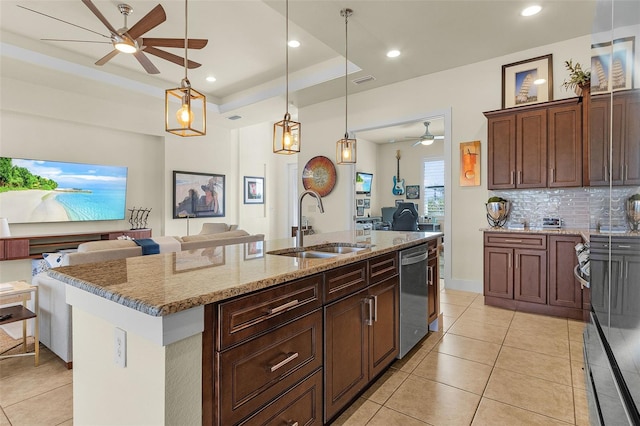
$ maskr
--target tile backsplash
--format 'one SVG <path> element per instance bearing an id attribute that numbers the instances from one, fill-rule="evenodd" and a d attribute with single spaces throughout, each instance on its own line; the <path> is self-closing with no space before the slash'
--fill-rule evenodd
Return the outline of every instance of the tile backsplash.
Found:
<path id="1" fill-rule="evenodd" d="M 511 205 L 511 212 L 508 219 L 507 225 L 525 222 L 531 228 L 541 227 L 543 218 L 548 217 L 561 218 L 564 222 L 563 228 L 581 228 L 598 229 L 601 224 L 622 225 L 627 223 L 624 204 L 627 198 L 636 193 L 640 193 L 640 187 L 613 187 L 610 192 L 608 187 L 586 187 L 578 188 L 490 191 L 490 196 L 499 196 L 510 201 Z"/>

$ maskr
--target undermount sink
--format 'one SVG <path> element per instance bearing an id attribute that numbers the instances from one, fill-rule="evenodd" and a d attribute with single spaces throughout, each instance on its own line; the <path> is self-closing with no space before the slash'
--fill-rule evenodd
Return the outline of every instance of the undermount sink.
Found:
<path id="1" fill-rule="evenodd" d="M 327 258 L 334 257 L 340 254 L 344 254 L 356 252 L 373 247 L 369 244 L 347 243 L 327 243 L 319 245 L 300 248 L 291 248 L 267 252 L 267 254 L 301 258 Z"/>

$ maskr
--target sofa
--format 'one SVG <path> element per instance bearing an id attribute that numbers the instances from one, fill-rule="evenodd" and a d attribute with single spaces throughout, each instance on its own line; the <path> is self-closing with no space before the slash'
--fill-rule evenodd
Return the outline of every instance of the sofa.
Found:
<path id="1" fill-rule="evenodd" d="M 72 318 L 71 308 L 66 302 L 66 291 L 65 284 L 49 276 L 46 270 L 33 276 L 31 283 L 39 287 L 39 316 L 40 342 L 47 347 L 64 361 L 70 369 L 72 365 L 72 340 L 71 336 Z M 204 226 L 200 234 L 180 237 L 167 236 L 151 238 L 158 246 L 160 253 L 165 253 L 199 249 L 208 247 L 246 243 L 264 240 L 264 234 L 257 234 L 251 235 L 245 231 L 237 229 L 237 225 L 215 224 L 204 224 L 216 226 Z M 79 245 L 77 251 L 69 253 L 57 254 L 55 261 L 49 261 L 57 266 L 67 266 L 121 259 L 137 256 L 142 256 L 144 249 L 132 240 L 125 239 L 121 240 L 105 240 L 86 242 Z"/>

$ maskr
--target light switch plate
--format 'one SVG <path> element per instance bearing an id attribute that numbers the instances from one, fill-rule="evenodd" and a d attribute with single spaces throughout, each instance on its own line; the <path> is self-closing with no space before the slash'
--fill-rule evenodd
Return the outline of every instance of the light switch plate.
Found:
<path id="1" fill-rule="evenodd" d="M 126 368 L 126 331 L 116 327 L 114 331 L 114 361 L 117 367 Z"/>

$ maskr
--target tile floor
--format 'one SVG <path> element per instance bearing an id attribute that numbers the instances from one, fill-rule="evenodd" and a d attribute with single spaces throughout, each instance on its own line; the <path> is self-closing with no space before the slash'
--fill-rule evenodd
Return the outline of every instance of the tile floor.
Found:
<path id="1" fill-rule="evenodd" d="M 403 359 L 399 360 L 346 411 L 335 421 L 334 425 L 545 425 L 589 425 L 583 372 L 582 345 L 583 322 L 516 312 L 485 306 L 481 295 L 455 290 L 442 290 L 441 295 L 442 323 L 440 332 L 432 333 Z M 0 425 L 72 425 L 72 372 L 66 369 L 62 361 L 43 347 L 39 367 L 34 368 L 32 356 L 0 360 Z"/>

